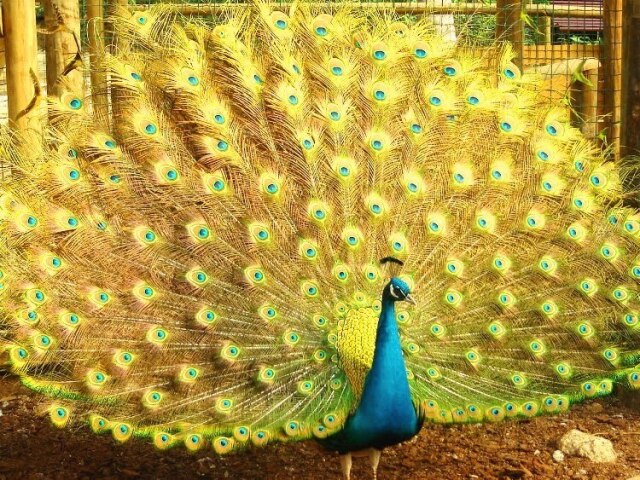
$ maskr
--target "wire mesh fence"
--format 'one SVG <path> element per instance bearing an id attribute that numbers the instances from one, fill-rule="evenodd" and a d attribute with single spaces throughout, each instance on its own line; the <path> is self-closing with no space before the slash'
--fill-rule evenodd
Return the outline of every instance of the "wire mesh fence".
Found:
<path id="1" fill-rule="evenodd" d="M 443 36 L 454 42 L 480 47 L 492 45 L 496 40 L 511 42 L 519 58 L 519 63 L 525 72 L 534 71 L 542 74 L 544 79 L 543 92 L 546 100 L 564 105 L 570 110 L 572 120 L 587 136 L 597 138 L 604 147 L 618 142 L 620 128 L 621 52 L 621 0 L 419 0 L 408 2 L 383 2 L 365 1 L 360 3 L 361 8 L 372 7 L 393 8 L 408 21 L 426 14 Z M 132 9 L 149 7 L 162 0 L 80 0 L 79 5 L 83 48 L 88 44 L 88 2 L 97 2 L 106 17 L 118 5 L 126 5 Z M 216 22 L 221 10 L 233 8 L 232 4 L 241 2 L 211 2 L 203 0 L 182 1 L 180 7 L 185 15 L 198 15 L 203 21 Z M 4 80 L 4 44 L 0 41 L 0 123 L 7 122 L 6 87 Z M 38 71 L 43 84 L 46 77 L 45 48 L 52 48 L 40 34 Z M 41 0 L 37 6 L 38 22 L 45 24 L 45 3 L 56 0 Z M 75 52 L 64 52 L 70 59 Z M 91 80 L 86 77 L 87 87 Z"/>

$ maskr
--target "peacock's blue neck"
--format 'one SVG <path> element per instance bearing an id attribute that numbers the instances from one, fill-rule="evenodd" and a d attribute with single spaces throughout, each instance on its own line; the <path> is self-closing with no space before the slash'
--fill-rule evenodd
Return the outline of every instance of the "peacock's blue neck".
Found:
<path id="1" fill-rule="evenodd" d="M 395 313 L 395 302 L 390 298 L 383 298 L 381 312 L 377 328 L 374 357 L 371 369 L 367 376 L 359 409 L 371 409 L 380 413 L 386 407 L 409 407 L 413 411 L 405 365 Z"/>
<path id="2" fill-rule="evenodd" d="M 411 397 L 395 314 L 394 301 L 383 296 L 382 308 L 377 328 L 376 341 L 373 364 L 366 378 L 361 399 L 356 411 L 348 418 L 343 430 L 326 440 L 325 445 L 342 453 L 369 448 L 379 449 L 402 442 L 412 437 L 418 432 L 420 425 Z"/>

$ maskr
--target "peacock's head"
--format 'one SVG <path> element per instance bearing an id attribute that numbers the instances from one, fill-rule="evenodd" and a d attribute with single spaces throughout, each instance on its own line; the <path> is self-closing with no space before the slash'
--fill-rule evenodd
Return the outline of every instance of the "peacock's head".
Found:
<path id="1" fill-rule="evenodd" d="M 406 301 L 414 305 L 417 304 L 411 296 L 410 286 L 404 281 L 397 277 L 393 277 L 386 286 L 383 292 L 383 299 L 389 299 L 393 301 Z"/>

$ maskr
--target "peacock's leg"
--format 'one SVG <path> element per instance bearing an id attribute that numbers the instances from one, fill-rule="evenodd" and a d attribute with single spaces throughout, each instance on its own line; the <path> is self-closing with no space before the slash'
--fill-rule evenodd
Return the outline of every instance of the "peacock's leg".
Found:
<path id="1" fill-rule="evenodd" d="M 349 453 L 342 455 L 341 454 L 340 461 L 343 475 L 343 479 L 346 480 L 350 480 L 350 473 L 352 465 L 352 456 L 350 452 Z"/>
<path id="2" fill-rule="evenodd" d="M 381 450 L 373 449 L 373 447 L 370 451 L 370 460 L 371 466 L 373 470 L 373 480 L 377 480 L 377 470 L 379 463 L 382 451 Z"/>

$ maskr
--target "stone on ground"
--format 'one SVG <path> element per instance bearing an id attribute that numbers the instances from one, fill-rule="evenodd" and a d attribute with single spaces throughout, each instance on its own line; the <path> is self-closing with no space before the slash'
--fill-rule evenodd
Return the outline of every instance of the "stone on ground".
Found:
<path id="1" fill-rule="evenodd" d="M 566 433 L 558 442 L 558 448 L 568 455 L 578 456 L 590 459 L 591 461 L 599 463 L 607 463 L 616 461 L 617 455 L 611 442 L 607 439 L 573 429 Z"/>

